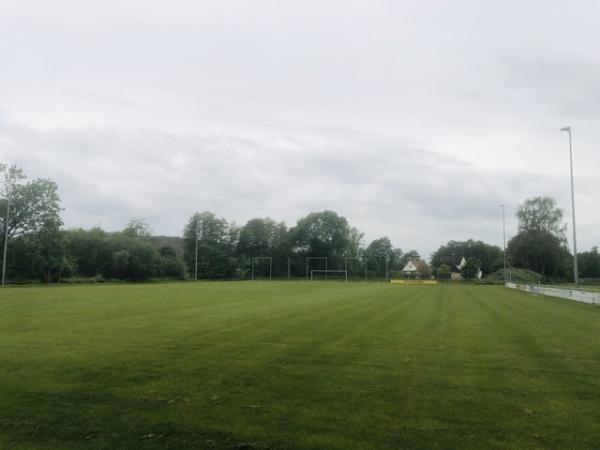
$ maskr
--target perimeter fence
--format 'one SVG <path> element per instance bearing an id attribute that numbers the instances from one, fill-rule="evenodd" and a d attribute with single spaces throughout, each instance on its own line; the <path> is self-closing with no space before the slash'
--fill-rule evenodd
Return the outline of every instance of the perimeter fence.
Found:
<path id="1" fill-rule="evenodd" d="M 506 287 L 534 294 L 542 295 L 576 301 L 591 304 L 600 304 L 600 292 L 594 292 L 575 289 L 530 284 L 512 283 L 506 283 Z"/>

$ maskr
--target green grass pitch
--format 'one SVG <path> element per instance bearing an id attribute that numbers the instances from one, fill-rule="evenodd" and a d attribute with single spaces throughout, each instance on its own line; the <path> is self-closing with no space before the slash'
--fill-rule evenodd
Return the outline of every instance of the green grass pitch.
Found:
<path id="1" fill-rule="evenodd" d="M 11 288 L 0 291 L 0 449 L 129 449 L 262 448 L 281 449 L 494 448 L 600 448 L 600 308 L 488 286 L 401 286 L 375 283 L 305 282 L 218 282 L 208 283 Z"/>

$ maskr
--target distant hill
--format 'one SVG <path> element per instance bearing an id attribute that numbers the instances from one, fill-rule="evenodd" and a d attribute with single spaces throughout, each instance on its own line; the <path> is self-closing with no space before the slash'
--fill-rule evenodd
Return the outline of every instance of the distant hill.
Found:
<path id="1" fill-rule="evenodd" d="M 179 257 L 183 257 L 184 241 L 183 237 L 173 236 L 153 236 L 149 238 L 153 244 L 159 249 L 164 246 L 173 248 Z"/>

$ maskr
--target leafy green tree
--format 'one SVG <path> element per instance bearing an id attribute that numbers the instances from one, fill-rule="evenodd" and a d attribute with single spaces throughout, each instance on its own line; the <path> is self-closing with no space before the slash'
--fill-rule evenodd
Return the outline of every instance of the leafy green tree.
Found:
<path id="1" fill-rule="evenodd" d="M 181 279 L 185 278 L 186 272 L 185 265 L 174 248 L 164 246 L 158 249 L 150 236 L 150 229 L 145 222 L 138 220 L 133 220 L 120 232 L 108 233 L 98 228 L 93 228 L 89 230 L 79 229 L 65 231 L 67 252 L 73 263 L 74 272 L 78 275 L 86 277 L 101 275 L 107 278 L 117 278 L 127 280 L 141 280 L 161 276 Z"/>
<path id="2" fill-rule="evenodd" d="M 243 254 L 249 257 L 256 256 L 270 256 L 273 252 L 276 243 L 278 228 L 279 224 L 269 218 L 256 218 L 250 220 L 240 229 L 239 238 L 237 245 L 237 250 L 239 254 Z"/>
<path id="3" fill-rule="evenodd" d="M 562 240 L 550 232 L 544 231 L 521 231 L 509 241 L 508 248 L 511 262 L 516 267 L 531 270 L 540 274 L 545 277 L 556 279 L 564 278 L 568 273 L 569 267 L 570 255 Z"/>
<path id="4" fill-rule="evenodd" d="M 195 270 L 196 236 L 198 236 L 198 278 L 234 278 L 237 264 L 234 254 L 236 249 L 239 232 L 235 224 L 230 224 L 223 218 L 218 218 L 212 212 L 195 213 L 185 226 L 183 234 L 184 238 L 184 259 L 189 271 L 193 275 Z"/>
<path id="5" fill-rule="evenodd" d="M 27 233 L 40 231 L 47 224 L 52 223 L 62 225 L 60 214 L 61 210 L 57 184 L 51 180 L 45 179 L 37 179 L 21 184 L 14 184 L 11 189 L 10 196 L 10 211 L 8 225 L 8 235 L 9 239 L 13 237 Z M 6 212 L 7 197 L 0 201 L 0 211 Z M 0 221 L 3 231 L 5 226 L 5 216 L 3 213 Z"/>
<path id="6" fill-rule="evenodd" d="M 288 230 L 284 222 L 278 223 L 269 218 L 256 218 L 250 220 L 240 229 L 237 247 L 237 253 L 240 258 L 240 267 L 246 267 L 246 271 L 251 266 L 251 257 L 264 256 L 273 258 L 273 271 L 275 276 L 280 276 L 284 275 L 286 269 L 287 259 L 290 255 L 291 251 L 291 244 Z"/>
<path id="7" fill-rule="evenodd" d="M 164 246 L 160 247 L 159 252 L 160 256 L 164 258 L 176 258 L 177 254 L 176 250 L 172 247 L 168 246 Z"/>
<path id="8" fill-rule="evenodd" d="M 159 276 L 178 279 L 186 279 L 187 271 L 184 261 L 178 256 L 176 250 L 172 247 L 164 246 L 159 249 L 160 263 Z"/>
<path id="9" fill-rule="evenodd" d="M 526 199 L 523 204 L 519 206 L 516 214 L 519 221 L 519 231 L 530 232 L 545 232 L 553 235 L 561 241 L 566 241 L 565 232 L 567 227 L 563 222 L 563 213 L 561 209 L 557 207 L 556 201 L 553 198 L 545 196 L 539 196 Z"/>
<path id="10" fill-rule="evenodd" d="M 6 220 L 7 210 L 9 206 L 14 209 L 12 202 L 16 200 L 15 192 L 22 181 L 26 177 L 21 169 L 16 166 L 9 166 L 4 163 L 0 163 L 0 178 L 2 199 L 0 201 L 2 205 L 2 218 L 1 216 L 2 224 L 2 235 L 3 237 L 6 231 L 4 220 Z M 13 221 L 9 220 L 9 230 Z"/>
<path id="11" fill-rule="evenodd" d="M 96 227 L 89 230 L 80 229 L 73 229 L 65 231 L 66 239 L 67 251 L 74 263 L 74 270 L 77 275 L 87 277 L 91 277 L 100 274 L 106 275 L 108 265 L 112 252 L 110 246 L 108 233 Z"/>
<path id="12" fill-rule="evenodd" d="M 402 270 L 404 266 L 403 263 L 403 253 L 401 249 L 399 248 L 394 248 L 393 251 L 393 260 L 392 258 L 393 263 L 391 264 L 391 268 L 393 271 L 397 271 Z"/>
<path id="13" fill-rule="evenodd" d="M 361 235 L 358 231 L 350 226 L 346 218 L 339 215 L 333 211 L 328 211 L 314 212 L 298 220 L 296 225 L 290 231 L 294 253 L 302 260 L 307 257 L 326 257 L 328 261 L 328 267 L 332 269 L 343 267 L 345 257 L 357 257 L 357 246 Z M 304 263 L 302 262 L 300 270 L 304 274 Z"/>
<path id="14" fill-rule="evenodd" d="M 398 254 L 393 247 L 392 243 L 388 237 L 384 237 L 372 241 L 367 247 L 364 252 L 364 256 L 367 258 L 369 270 L 378 276 L 385 276 L 386 262 L 389 271 L 393 270 L 397 263 L 396 259 Z"/>
<path id="15" fill-rule="evenodd" d="M 293 241 L 295 248 L 298 252 L 307 256 L 324 256 L 332 259 L 342 259 L 351 249 L 352 230 L 346 218 L 339 215 L 333 211 L 324 211 L 322 212 L 314 212 L 298 220 L 297 225 L 292 229 Z"/>
<path id="16" fill-rule="evenodd" d="M 2 232 L 0 236 L 3 247 L 11 238 L 22 237 L 21 241 L 14 249 L 20 249 L 21 254 L 14 254 L 7 259 L 7 266 L 13 261 L 12 268 L 13 276 L 37 277 L 38 273 L 43 273 L 43 279 L 49 281 L 51 277 L 51 272 L 62 267 L 64 260 L 61 227 L 58 187 L 52 180 L 40 179 L 24 182 L 26 178 L 22 170 L 15 166 L 0 165 L 0 178 L 2 182 L 2 193 L 3 197 L 0 201 L 0 222 Z M 38 263 L 38 270 L 34 269 L 34 263 Z M 44 237 L 47 242 L 42 241 Z M 6 217 L 8 213 L 8 222 Z"/>
<path id="17" fill-rule="evenodd" d="M 118 278 L 127 278 L 129 265 L 130 256 L 129 251 L 122 249 L 116 251 L 112 253 L 109 266 L 107 275 L 112 276 Z"/>
<path id="18" fill-rule="evenodd" d="M 145 220 L 137 218 L 129 221 L 129 222 L 123 231 L 124 234 L 128 236 L 140 238 L 150 238 L 152 235 L 152 230 Z"/>
<path id="19" fill-rule="evenodd" d="M 477 241 L 470 239 L 466 241 L 449 241 L 447 244 L 440 246 L 432 256 L 431 264 L 435 268 L 439 268 L 444 264 L 449 265 L 449 259 L 456 257 L 460 258 L 464 257 L 467 259 L 470 257 L 476 258 L 479 262 L 482 273 L 487 274 L 492 273 L 503 267 L 503 251 L 499 247 L 487 244 L 481 241 Z"/>
<path id="20" fill-rule="evenodd" d="M 565 226 L 562 221 L 563 213 L 556 205 L 555 200 L 548 197 L 534 197 L 526 200 L 519 208 L 517 214 L 519 221 L 519 233 L 508 242 L 508 250 L 512 264 L 516 267 L 532 270 L 539 273 L 543 276 L 558 279 L 564 278 L 568 273 L 570 255 L 566 245 Z"/>
<path id="21" fill-rule="evenodd" d="M 350 257 L 354 257 L 358 256 L 358 253 L 361 246 L 361 243 L 364 237 L 364 233 L 360 231 L 354 227 L 351 227 L 349 231 L 349 237 L 347 246 L 345 256 Z"/>
<path id="22" fill-rule="evenodd" d="M 34 265 L 41 274 L 44 282 L 49 283 L 55 279 L 56 275 L 60 276 L 61 272 L 65 275 L 70 275 L 72 268 L 67 258 L 67 249 L 65 233 L 61 229 L 61 224 L 54 222 L 47 222 L 42 229 L 32 236 L 36 246 L 36 258 Z"/>
<path id="23" fill-rule="evenodd" d="M 475 257 L 470 257 L 466 259 L 465 264 L 461 270 L 461 274 L 464 280 L 470 281 L 476 278 L 480 270 L 480 263 Z"/>
<path id="24" fill-rule="evenodd" d="M 20 283 L 28 280 L 33 281 L 33 280 L 40 281 L 36 273 L 35 269 L 32 264 L 35 258 L 36 249 L 30 235 L 22 235 L 15 238 L 10 241 L 10 258 L 7 259 L 7 271 L 6 275 L 8 282 L 16 282 Z"/>
<path id="25" fill-rule="evenodd" d="M 47 283 L 58 280 L 60 276 L 70 276 L 72 272 L 72 261 L 68 258 L 65 232 L 61 230 L 59 224 L 49 222 L 42 229 L 34 233 L 29 233 L 17 236 L 11 242 L 11 258 L 7 268 L 9 279 L 15 279 L 38 280 Z"/>
<path id="26" fill-rule="evenodd" d="M 181 258 L 177 256 L 171 257 L 172 256 L 167 257 L 161 256 L 160 261 L 160 271 L 159 275 L 162 277 L 172 278 L 182 280 L 186 278 L 187 272 L 186 266 L 184 262 Z"/>
<path id="27" fill-rule="evenodd" d="M 125 231 L 110 234 L 109 241 L 109 246 L 111 250 L 110 264 L 106 269 L 104 275 L 109 277 L 135 281 L 148 279 L 160 275 L 160 257 L 158 251 L 147 238 L 134 236 Z"/>
<path id="28" fill-rule="evenodd" d="M 284 222 L 281 222 L 276 225 L 273 237 L 272 246 L 273 268 L 273 276 L 287 276 L 287 263 L 292 254 L 292 245 L 290 232 Z"/>
<path id="29" fill-rule="evenodd" d="M 587 278 L 600 278 L 600 255 L 596 246 L 594 246 L 591 250 L 587 252 L 583 252 L 578 254 L 579 271 L 581 276 Z"/>

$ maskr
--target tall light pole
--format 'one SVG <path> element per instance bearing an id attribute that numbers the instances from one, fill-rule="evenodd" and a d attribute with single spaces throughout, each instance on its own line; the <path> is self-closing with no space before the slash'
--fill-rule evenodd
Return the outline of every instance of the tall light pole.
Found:
<path id="1" fill-rule="evenodd" d="M 3 249 L 3 254 L 2 258 L 3 260 L 1 280 L 1 285 L 4 286 L 6 281 L 7 246 L 9 234 L 9 222 L 10 200 L 14 188 L 19 180 L 25 178 L 21 170 L 15 166 L 11 166 L 0 164 L 4 173 L 4 192 L 6 195 L 6 207 L 3 232 L 4 236 Z"/>
<path id="2" fill-rule="evenodd" d="M 572 149 L 572 130 L 570 126 L 566 126 L 559 131 L 567 131 L 569 135 L 570 167 L 571 193 L 573 237 L 574 265 L 574 278 L 575 286 L 578 286 L 579 283 L 578 266 L 577 249 L 576 232 L 575 203 L 574 196 L 573 162 Z"/>
<path id="3" fill-rule="evenodd" d="M 199 280 L 198 279 L 198 251 L 199 231 L 199 225 L 198 216 L 196 213 L 196 224 L 195 245 L 195 281 Z"/>
<path id="4" fill-rule="evenodd" d="M 505 224 L 505 205 L 501 204 L 502 211 L 503 229 L 503 248 L 504 270 L 504 280 L 506 285 L 507 279 L 507 274 L 506 253 L 506 236 L 505 229 L 506 231 Z"/>
<path id="5" fill-rule="evenodd" d="M 2 275 L 1 284 L 4 288 L 5 284 L 6 271 L 7 253 L 8 229 L 9 219 L 10 195 L 8 186 L 8 182 L 7 180 L 6 203 L 6 211 L 4 223 L 4 233 L 3 252 L 3 256 Z"/>

